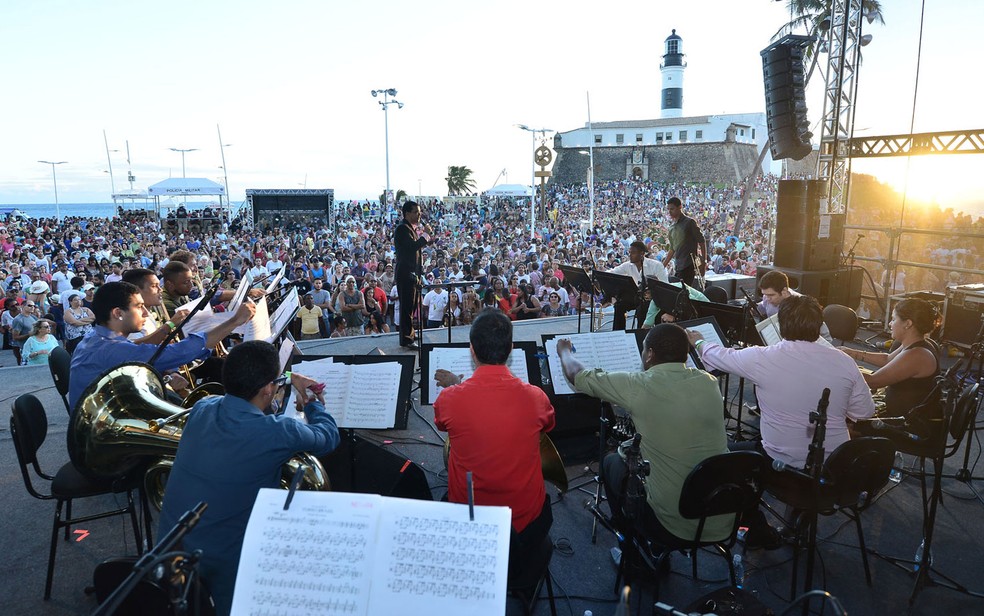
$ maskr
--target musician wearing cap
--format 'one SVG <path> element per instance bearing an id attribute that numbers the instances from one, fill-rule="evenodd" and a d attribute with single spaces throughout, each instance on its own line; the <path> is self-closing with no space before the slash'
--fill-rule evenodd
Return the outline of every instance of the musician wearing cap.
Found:
<path id="1" fill-rule="evenodd" d="M 515 532 L 510 548 L 510 568 L 525 561 L 528 555 L 539 546 L 552 524 L 552 513 L 545 489 L 540 454 L 540 436 L 555 426 L 554 409 L 542 390 L 515 377 L 505 365 L 512 350 L 512 323 L 506 315 L 496 309 L 487 308 L 476 316 L 469 333 L 472 357 L 477 366 L 473 375 L 463 383 L 460 376 L 441 369 L 435 370 L 435 380 L 443 389 L 434 404 L 435 422 L 438 428 L 447 432 L 450 445 L 448 461 L 448 500 L 458 503 L 468 503 L 466 473 L 472 471 L 475 505 L 510 506 L 512 514 L 512 527 Z"/>
<path id="2" fill-rule="evenodd" d="M 633 241 L 630 245 L 628 250 L 629 260 L 610 270 L 609 273 L 631 276 L 640 290 L 637 302 L 617 301 L 614 308 L 613 330 L 624 330 L 626 326 L 626 311 L 635 305 L 637 325 L 641 325 L 647 314 L 650 302 L 645 297 L 648 292 L 646 278 L 652 277 L 666 283 L 668 279 L 666 270 L 662 263 L 647 256 L 649 252 L 648 246 L 643 241 Z"/>
<path id="3" fill-rule="evenodd" d="M 95 295 L 92 308 L 95 318 L 94 328 L 76 348 L 72 357 L 69 393 L 69 404 L 73 409 L 89 384 L 109 369 L 127 362 L 147 362 L 157 353 L 157 345 L 135 344 L 126 337 L 141 330 L 148 313 L 139 287 L 123 281 L 103 284 Z M 162 372 L 175 369 L 195 360 L 207 358 L 216 344 L 232 333 L 234 329 L 251 319 L 255 311 L 255 306 L 245 301 L 235 315 L 206 333 L 191 334 L 179 342 L 168 345 L 160 354 L 152 367 Z"/>
<path id="4" fill-rule="evenodd" d="M 297 374 L 281 374 L 277 348 L 265 341 L 249 341 L 235 346 L 228 355 L 223 372 L 224 396 L 212 396 L 198 402 L 187 417 L 168 482 L 161 512 L 159 534 L 167 533 L 184 513 L 203 500 L 209 504 L 199 523 L 183 539 L 183 549 L 203 551 L 199 570 L 221 616 L 230 611 L 244 533 L 258 490 L 280 487 L 281 466 L 298 451 L 322 456 L 335 450 L 340 440 L 335 421 L 325 408 L 319 385 L 311 379 Z M 294 386 L 296 407 L 303 413 L 307 423 L 283 415 L 267 414 L 281 389 L 289 385 Z"/>

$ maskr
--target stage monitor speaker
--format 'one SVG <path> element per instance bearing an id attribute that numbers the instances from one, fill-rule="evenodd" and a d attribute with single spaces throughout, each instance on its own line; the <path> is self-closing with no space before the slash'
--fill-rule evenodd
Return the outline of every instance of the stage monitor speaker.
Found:
<path id="1" fill-rule="evenodd" d="M 761 52 L 765 91 L 767 126 L 773 160 L 790 159 L 801 160 L 812 152 L 810 125 L 806 105 L 803 46 L 813 40 L 809 37 L 791 35 L 785 37 Z"/>
<path id="2" fill-rule="evenodd" d="M 762 276 L 769 271 L 777 270 L 785 273 L 789 279 L 789 287 L 802 294 L 816 298 L 821 305 L 838 304 L 846 306 L 856 310 L 860 307 L 863 270 L 858 267 L 816 271 L 788 268 L 766 265 L 760 265 L 757 269 L 757 280 L 761 280 Z"/>
<path id="3" fill-rule="evenodd" d="M 335 451 L 319 458 L 324 465 L 330 481 L 332 491 L 364 493 L 421 500 L 434 500 L 423 470 L 410 460 L 357 435 L 349 438 L 343 434 L 341 443 Z"/>
<path id="4" fill-rule="evenodd" d="M 827 192 L 827 183 L 819 180 L 781 180 L 779 184 L 775 233 L 776 240 L 773 262 L 777 267 L 818 271 L 835 269 L 839 266 L 844 237 L 845 214 L 823 214 Z"/>

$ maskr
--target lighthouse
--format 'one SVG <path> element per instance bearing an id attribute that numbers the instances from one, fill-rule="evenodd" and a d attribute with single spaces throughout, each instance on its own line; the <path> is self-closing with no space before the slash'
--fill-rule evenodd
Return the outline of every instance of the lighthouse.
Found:
<path id="1" fill-rule="evenodd" d="M 661 99 L 661 118 L 676 118 L 682 116 L 683 93 L 683 81 L 686 65 L 682 48 L 682 40 L 673 28 L 671 35 L 665 39 L 665 52 L 660 66 L 662 86 Z"/>

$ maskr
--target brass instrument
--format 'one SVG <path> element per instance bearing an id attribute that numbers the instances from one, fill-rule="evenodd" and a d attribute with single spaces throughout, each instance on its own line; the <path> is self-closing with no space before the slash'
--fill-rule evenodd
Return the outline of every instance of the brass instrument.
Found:
<path id="1" fill-rule="evenodd" d="M 159 507 L 163 500 L 167 477 L 177 449 L 188 411 L 165 400 L 163 380 L 154 369 L 143 363 L 127 363 L 106 372 L 86 389 L 72 416 L 68 434 L 68 448 L 72 463 L 85 475 L 99 479 L 119 478 L 151 460 L 151 465 L 144 477 L 144 484 L 149 500 Z M 282 477 L 291 478 L 299 465 L 307 468 L 300 489 L 321 491 L 329 489 L 326 472 L 320 462 L 309 454 L 297 454 L 282 467 Z"/>
<path id="2" fill-rule="evenodd" d="M 541 471 L 545 480 L 551 483 L 561 492 L 567 492 L 569 484 L 565 468 L 561 457 L 554 444 L 547 434 L 540 433 L 539 450 L 541 462 Z M 445 468 L 447 469 L 451 446 L 450 437 L 445 439 L 443 456 Z"/>

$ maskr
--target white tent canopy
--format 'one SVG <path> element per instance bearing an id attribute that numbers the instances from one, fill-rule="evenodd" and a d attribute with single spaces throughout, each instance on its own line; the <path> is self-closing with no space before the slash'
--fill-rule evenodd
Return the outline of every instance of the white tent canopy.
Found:
<path id="1" fill-rule="evenodd" d="M 502 184 L 494 187 L 485 192 L 484 195 L 491 197 L 530 197 L 532 193 L 531 188 L 528 186 L 517 184 Z"/>
<path id="2" fill-rule="evenodd" d="M 177 195 L 181 196 L 196 195 L 225 195 L 225 189 L 223 185 L 206 178 L 170 178 L 152 185 L 148 189 L 148 194 L 152 196 L 172 196 Z"/>

